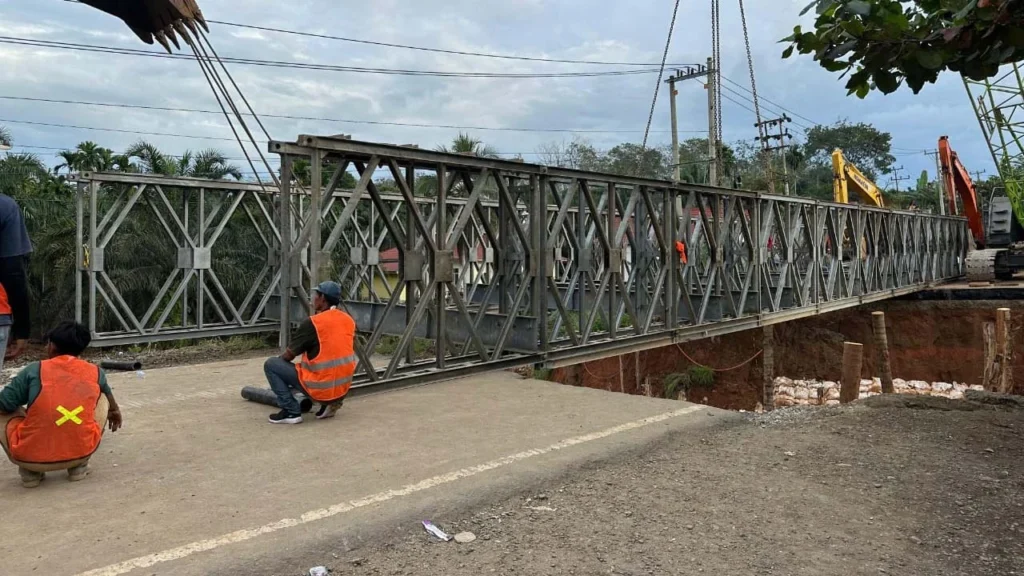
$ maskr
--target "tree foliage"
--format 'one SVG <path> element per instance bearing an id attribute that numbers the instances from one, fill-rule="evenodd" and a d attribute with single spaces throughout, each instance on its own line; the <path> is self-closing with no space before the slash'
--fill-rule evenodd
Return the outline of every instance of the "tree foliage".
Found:
<path id="1" fill-rule="evenodd" d="M 791 43 L 782 54 L 787 59 L 795 53 L 810 54 L 823 68 L 849 76 L 846 86 L 850 93 L 862 98 L 874 90 L 887 94 L 895 91 L 904 83 L 916 94 L 926 84 L 935 82 L 940 72 L 947 70 L 958 72 L 969 79 L 982 80 L 995 75 L 1002 64 L 1020 61 L 1024 56 L 1024 2 L 1018 0 L 814 0 L 803 12 L 816 8 L 818 14 L 813 31 L 805 31 L 800 25 L 794 28 L 793 34 L 782 41 Z"/>
<path id="2" fill-rule="evenodd" d="M 124 171 L 218 178 L 241 178 L 240 172 L 219 151 L 211 150 L 174 157 L 147 143 L 138 143 L 122 155 L 92 142 L 82 142 L 74 148 L 60 153 L 61 162 L 53 172 L 35 155 L 11 153 L 0 154 L 0 192 L 14 198 L 22 209 L 34 248 L 29 263 L 29 285 L 33 314 L 33 334 L 38 337 L 55 323 L 74 316 L 76 263 L 76 188 L 67 180 L 66 173 L 86 171 Z M 152 198 L 144 195 L 105 248 L 105 269 L 127 303 L 140 318 L 177 264 L 177 248 L 154 213 L 166 207 L 147 205 Z M 259 255 L 265 251 L 255 230 L 246 222 L 244 213 L 240 212 L 228 222 L 216 248 L 215 270 L 228 295 L 236 302 L 244 298 L 260 269 Z M 187 206 L 197 214 L 199 195 L 165 186 L 164 191 L 173 206 Z M 121 190 L 116 184 L 100 189 L 99 204 L 101 210 L 108 210 Z M 101 330 L 118 329 L 117 320 L 110 314 L 102 310 L 98 318 Z M 179 320 L 183 311 L 180 304 L 169 321 Z M 197 287 L 191 285 L 192 298 Z"/>

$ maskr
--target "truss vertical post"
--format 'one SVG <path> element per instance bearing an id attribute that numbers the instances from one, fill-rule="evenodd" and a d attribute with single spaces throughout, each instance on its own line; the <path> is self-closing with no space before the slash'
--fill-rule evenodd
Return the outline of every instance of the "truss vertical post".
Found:
<path id="1" fill-rule="evenodd" d="M 622 258 L 621 244 L 616 241 L 616 235 L 617 191 L 615 181 L 607 181 L 607 192 L 608 196 L 607 205 L 606 231 L 608 243 L 610 247 L 606 260 L 607 269 L 610 274 L 607 289 L 608 320 L 609 324 L 609 336 L 614 340 L 617 335 L 619 321 L 618 316 L 618 276 L 621 272 Z"/>
<path id="2" fill-rule="evenodd" d="M 292 193 L 293 155 L 287 154 L 282 156 L 281 167 L 281 184 L 279 202 L 277 207 L 278 223 L 280 234 L 279 266 L 280 276 L 280 322 L 279 345 L 282 350 L 287 347 L 290 332 L 293 289 L 292 258 L 292 215 L 291 211 Z"/>
<path id="3" fill-rule="evenodd" d="M 678 290 L 677 279 L 681 258 L 675 249 L 676 233 L 679 216 L 676 212 L 676 197 L 680 192 L 674 188 L 666 188 L 663 194 L 662 202 L 663 212 L 662 224 L 663 245 L 665 246 L 666 254 L 664 265 L 669 269 L 665 279 L 664 292 L 666 301 L 665 324 L 667 329 L 672 330 L 678 326 L 678 308 L 680 297 Z"/>
<path id="4" fill-rule="evenodd" d="M 324 273 L 322 258 L 322 226 L 321 215 L 323 192 L 323 180 L 322 176 L 324 153 L 318 149 L 312 151 L 310 169 L 310 198 L 308 210 L 307 223 L 311 230 L 307 252 L 309 260 L 310 275 L 309 290 L 310 294 L 321 281 L 328 279 L 328 275 Z M 329 195 L 334 190 L 327 190 Z"/>
<path id="5" fill-rule="evenodd" d="M 435 253 L 432 262 L 432 279 L 436 287 L 436 294 L 435 309 L 437 332 L 436 337 L 436 362 L 439 367 L 444 368 L 446 364 L 446 349 L 447 333 L 446 310 L 446 291 L 448 278 L 447 271 L 445 277 L 441 277 L 439 263 L 440 254 Z M 447 243 L 447 194 L 448 184 L 447 165 L 440 162 L 437 166 L 437 197 L 435 209 L 437 213 L 435 221 L 437 251 L 444 251 Z"/>
<path id="6" fill-rule="evenodd" d="M 545 351 L 549 349 L 549 343 L 547 322 L 548 314 L 546 282 L 552 271 L 548 269 L 551 265 L 547 247 L 547 236 L 548 206 L 544 192 L 547 185 L 547 178 L 542 175 L 535 175 L 530 176 L 530 230 L 532 270 L 532 295 L 531 302 L 534 316 L 537 322 L 536 335 L 538 339 L 539 349 Z"/>
<path id="7" fill-rule="evenodd" d="M 198 193 L 198 237 L 197 246 L 200 248 L 207 248 L 206 235 L 207 231 L 205 203 L 206 199 L 206 187 L 200 187 Z M 196 309 L 196 324 L 199 329 L 204 328 L 205 322 L 205 303 L 206 269 L 200 269 L 198 283 Z"/>
<path id="8" fill-rule="evenodd" d="M 81 323 L 83 316 L 83 286 L 82 275 L 85 271 L 84 260 L 85 255 L 84 236 L 84 192 L 86 185 L 82 183 L 78 183 L 76 187 L 76 253 L 75 268 L 76 272 L 75 277 L 75 306 L 76 322 Z"/>
<path id="9" fill-rule="evenodd" d="M 406 244 L 404 258 L 400 264 L 403 268 L 401 276 L 404 281 L 405 296 L 406 300 L 405 315 L 406 326 L 411 328 L 414 320 L 414 311 L 418 304 L 418 289 L 420 284 L 416 279 L 421 278 L 423 261 L 416 255 L 417 249 L 418 232 L 414 210 L 419 208 L 413 203 L 406 205 Z M 405 179 L 409 191 L 415 200 L 416 182 L 414 163 L 409 163 L 405 170 Z M 415 345 L 407 346 L 406 362 L 410 364 L 415 363 Z M 413 266 L 418 266 L 418 273 L 410 279 L 408 272 Z"/>
<path id="10" fill-rule="evenodd" d="M 89 238 L 88 242 L 89 250 L 88 263 L 89 295 L 89 329 L 95 335 L 97 331 L 97 287 L 96 264 L 98 238 L 97 225 L 98 197 L 100 186 L 99 182 L 91 181 L 89 185 Z"/>

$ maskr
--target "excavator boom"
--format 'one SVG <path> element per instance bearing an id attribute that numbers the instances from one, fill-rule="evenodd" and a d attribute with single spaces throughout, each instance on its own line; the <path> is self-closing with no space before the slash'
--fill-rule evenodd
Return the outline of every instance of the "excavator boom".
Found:
<path id="1" fill-rule="evenodd" d="M 849 192 L 851 187 L 864 204 L 876 207 L 885 207 L 884 200 L 880 189 L 858 169 L 845 158 L 841 149 L 836 149 L 832 154 L 834 181 L 834 201 L 843 204 L 849 203 Z"/>
<path id="2" fill-rule="evenodd" d="M 976 188 L 967 170 L 960 161 L 956 152 L 951 148 L 947 136 L 943 136 L 939 139 L 938 147 L 941 170 L 941 177 L 945 186 L 949 205 L 949 214 L 958 214 L 956 199 L 959 195 L 961 203 L 976 245 L 979 249 L 983 249 L 987 245 L 983 221 L 978 200 Z"/>

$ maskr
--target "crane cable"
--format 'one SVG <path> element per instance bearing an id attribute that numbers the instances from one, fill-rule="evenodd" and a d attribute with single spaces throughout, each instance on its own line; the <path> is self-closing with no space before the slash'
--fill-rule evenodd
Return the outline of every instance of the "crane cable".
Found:
<path id="1" fill-rule="evenodd" d="M 759 99 L 757 92 L 753 60 L 750 45 L 749 35 L 745 11 L 744 0 L 738 0 L 745 46 L 753 100 L 755 116 L 759 135 L 759 139 L 763 147 L 767 142 L 766 138 L 767 134 L 766 129 L 762 121 Z M 770 191 L 774 191 L 774 183 L 772 175 L 772 169 L 770 165 L 770 159 L 768 154 L 762 154 L 762 158 L 765 177 L 768 181 Z"/>
<path id="2" fill-rule="evenodd" d="M 660 88 L 662 81 L 676 21 L 680 0 L 676 0 L 674 6 L 673 12 L 660 66 L 656 81 L 653 97 L 644 133 L 643 141 L 639 152 L 637 164 L 636 175 L 641 177 L 642 173 L 646 149 Z"/>
<path id="3" fill-rule="evenodd" d="M 714 139 L 715 153 L 714 160 L 719 185 L 724 177 L 723 147 L 722 143 L 723 133 L 722 104 L 721 41 L 721 29 L 720 0 L 711 0 L 712 34 L 712 70 L 708 71 L 712 75 L 709 83 L 714 92 L 712 98 L 715 107 L 714 130 L 710 136 Z"/>

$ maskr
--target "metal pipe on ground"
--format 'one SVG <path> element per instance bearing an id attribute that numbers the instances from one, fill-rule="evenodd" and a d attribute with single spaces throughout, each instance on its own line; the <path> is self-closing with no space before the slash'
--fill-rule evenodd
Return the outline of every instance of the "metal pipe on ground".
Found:
<path id="1" fill-rule="evenodd" d="M 122 371 L 138 371 L 142 369 L 142 362 L 138 361 L 105 361 L 100 361 L 100 367 L 105 370 Z"/>
<path id="2" fill-rule="evenodd" d="M 273 391 L 269 389 L 246 386 L 241 391 L 242 399 L 266 405 L 280 408 L 276 395 Z M 311 412 L 314 404 L 312 399 L 303 394 L 295 391 L 293 395 L 299 403 L 302 412 L 305 413 Z"/>

